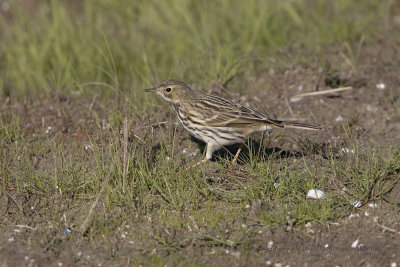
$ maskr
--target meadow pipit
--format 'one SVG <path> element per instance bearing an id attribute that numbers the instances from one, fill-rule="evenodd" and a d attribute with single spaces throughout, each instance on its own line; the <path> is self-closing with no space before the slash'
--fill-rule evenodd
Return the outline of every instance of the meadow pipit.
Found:
<path id="1" fill-rule="evenodd" d="M 159 95 L 172 106 L 175 111 L 180 122 L 187 131 L 196 138 L 202 140 L 207 144 L 206 151 L 206 158 L 191 167 L 211 159 L 214 151 L 224 146 L 238 143 L 242 144 L 250 134 L 267 130 L 273 128 L 298 128 L 310 130 L 317 130 L 321 129 L 320 127 L 302 123 L 282 121 L 269 118 L 267 115 L 237 103 L 215 96 L 203 94 L 194 91 L 186 84 L 182 82 L 174 80 L 168 80 L 161 83 L 154 88 L 146 89 L 145 92 L 153 92 Z M 242 145 L 238 150 L 232 162 L 233 165 L 238 158 Z"/>

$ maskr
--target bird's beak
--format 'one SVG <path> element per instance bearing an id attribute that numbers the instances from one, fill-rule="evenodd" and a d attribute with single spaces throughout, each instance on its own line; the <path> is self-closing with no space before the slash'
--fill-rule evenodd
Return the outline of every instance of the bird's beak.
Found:
<path id="1" fill-rule="evenodd" d="M 156 92 L 156 88 L 157 90 L 156 86 L 155 88 L 151 88 L 143 90 L 146 92 Z"/>

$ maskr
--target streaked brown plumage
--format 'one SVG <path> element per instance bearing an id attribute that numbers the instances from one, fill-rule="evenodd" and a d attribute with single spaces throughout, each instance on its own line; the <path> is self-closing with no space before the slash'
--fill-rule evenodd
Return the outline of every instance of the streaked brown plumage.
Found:
<path id="1" fill-rule="evenodd" d="M 184 128 L 189 131 L 191 135 L 207 143 L 206 158 L 203 162 L 211 159 L 214 151 L 224 146 L 244 142 L 250 134 L 273 128 L 298 128 L 312 130 L 317 130 L 321 127 L 295 122 L 287 122 L 269 118 L 267 115 L 237 103 L 215 96 L 198 93 L 190 88 L 187 84 L 174 80 L 166 80 L 153 88 L 144 90 L 147 92 L 153 92 L 159 95 L 172 106 Z M 240 151 L 239 150 L 234 160 L 235 161 Z"/>

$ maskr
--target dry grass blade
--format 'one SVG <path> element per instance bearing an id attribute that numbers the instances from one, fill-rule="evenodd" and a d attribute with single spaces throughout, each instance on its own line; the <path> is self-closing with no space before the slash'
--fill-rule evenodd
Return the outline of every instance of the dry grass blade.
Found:
<path id="1" fill-rule="evenodd" d="M 308 96 L 314 96 L 318 95 L 331 94 L 346 91 L 351 90 L 354 88 L 352 87 L 342 87 L 340 88 L 331 89 L 327 90 L 319 91 L 304 93 L 295 95 L 290 98 L 290 101 L 293 102 L 300 100 L 300 98 Z"/>
<path id="2" fill-rule="evenodd" d="M 128 119 L 129 118 L 125 117 L 124 122 L 124 131 L 123 150 L 123 181 L 122 179 L 123 192 L 125 195 L 125 183 L 126 179 L 127 163 L 128 145 Z"/>

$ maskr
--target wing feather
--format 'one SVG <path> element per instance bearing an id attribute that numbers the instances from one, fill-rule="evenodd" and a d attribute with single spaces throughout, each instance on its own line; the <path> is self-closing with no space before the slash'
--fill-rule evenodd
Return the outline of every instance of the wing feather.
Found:
<path id="1" fill-rule="evenodd" d="M 197 114 L 195 115 L 203 117 L 201 119 L 206 126 L 217 127 L 252 127 L 258 125 L 269 125 L 280 128 L 284 126 L 281 121 L 272 119 L 262 113 L 242 105 L 219 97 L 206 95 L 201 95 L 193 104 L 200 108 L 195 109 Z"/>

